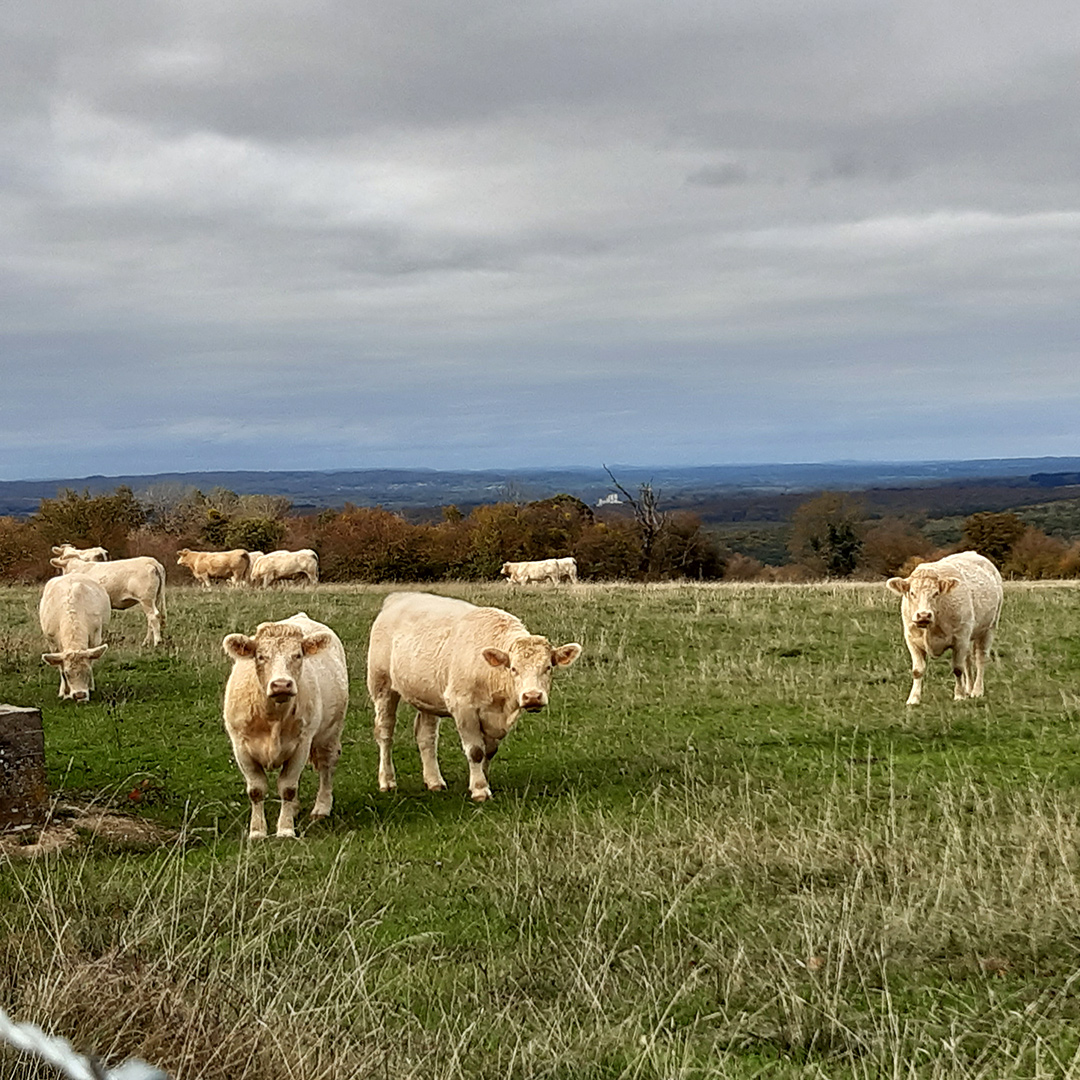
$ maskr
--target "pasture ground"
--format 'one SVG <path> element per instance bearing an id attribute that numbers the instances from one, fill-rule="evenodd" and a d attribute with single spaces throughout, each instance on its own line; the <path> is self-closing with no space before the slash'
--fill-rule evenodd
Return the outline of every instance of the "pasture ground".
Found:
<path id="1" fill-rule="evenodd" d="M 493 802 L 474 806 L 466 796 L 466 764 L 449 720 L 439 753 L 450 791 L 424 792 L 407 709 L 398 718 L 398 792 L 380 795 L 363 670 L 367 628 L 388 588 L 333 586 L 273 591 L 170 589 L 166 645 L 144 649 L 141 613 L 115 612 L 92 703 L 59 703 L 56 672 L 42 663 L 36 588 L 0 590 L 0 701 L 43 707 L 50 781 L 60 800 L 120 809 L 163 827 L 163 842 L 134 844 L 87 832 L 78 846 L 29 860 L 0 856 L 0 1006 L 116 1063 L 133 1054 L 161 1064 L 176 1080 L 410 1078 L 990 1077 L 1080 1076 L 1080 590 L 1074 584 L 1010 585 L 985 700 L 953 703 L 948 662 L 931 665 L 921 707 L 904 707 L 911 679 L 894 597 L 881 586 L 582 586 L 566 590 L 441 584 L 431 589 L 509 608 L 555 642 L 581 641 L 583 658 L 555 678 L 550 709 L 522 719 L 492 764 Z M 247 800 L 219 719 L 227 667 L 221 637 L 300 610 L 336 628 L 349 653 L 353 695 L 331 817 L 295 841 L 246 841 Z M 0 1080 L 53 1075 L 0 1051 Z M 316 789 L 310 769 L 300 785 L 305 813 Z"/>

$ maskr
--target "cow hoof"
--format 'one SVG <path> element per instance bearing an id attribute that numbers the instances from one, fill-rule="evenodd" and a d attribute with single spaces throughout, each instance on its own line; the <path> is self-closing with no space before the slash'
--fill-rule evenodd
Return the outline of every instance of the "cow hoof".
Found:
<path id="1" fill-rule="evenodd" d="M 385 793 L 396 790 L 396 782 L 390 782 L 388 783 L 380 782 L 379 787 L 380 791 Z"/>
<path id="2" fill-rule="evenodd" d="M 436 783 L 429 783 L 425 785 L 429 791 L 444 791 L 448 788 L 445 782 L 438 782 Z"/>
<path id="3" fill-rule="evenodd" d="M 493 798 L 492 793 L 488 787 L 479 791 L 474 791 L 471 796 L 474 801 L 480 802 L 487 801 Z"/>
<path id="4" fill-rule="evenodd" d="M 277 831 L 276 836 L 279 838 L 296 839 L 297 835 L 294 829 L 290 829 L 286 830 L 281 830 Z"/>
<path id="5" fill-rule="evenodd" d="M 249 840 L 261 840 L 267 838 L 267 833 L 264 831 L 251 831 L 248 835 Z"/>

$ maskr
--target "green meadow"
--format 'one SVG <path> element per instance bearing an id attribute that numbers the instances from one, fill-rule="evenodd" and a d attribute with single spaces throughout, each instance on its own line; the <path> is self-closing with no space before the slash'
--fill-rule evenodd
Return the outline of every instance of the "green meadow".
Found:
<path id="1" fill-rule="evenodd" d="M 132 1054 L 158 1064 L 177 1080 L 284 1080 L 789 1077 L 1006 1078 L 1080 1075 L 1080 587 L 1064 584 L 1009 585 L 984 700 L 954 702 L 949 662 L 930 664 L 921 707 L 905 707 L 911 677 L 895 597 L 881 585 L 585 585 L 564 589 L 442 584 L 432 590 L 510 609 L 554 642 L 580 641 L 582 659 L 555 675 L 549 709 L 523 717 L 491 765 L 492 802 L 469 801 L 466 765 L 451 721 L 443 721 L 440 758 L 449 791 L 424 791 L 409 710 L 401 706 L 395 749 L 399 791 L 380 795 L 364 673 L 367 630 L 388 587 L 344 586 L 276 590 L 170 588 L 165 645 L 142 647 L 145 621 L 139 611 L 115 612 L 91 704 L 60 703 L 57 672 L 42 663 L 36 588 L 0 590 L 0 701 L 42 707 L 50 782 L 57 804 L 107 807 L 162 827 L 157 841 L 128 842 L 85 833 L 77 845 L 33 858 L 0 855 L 0 1003 L 15 1019 L 33 1021 L 115 1066 Z M 225 634 L 303 611 L 335 628 L 349 652 L 352 698 L 330 820 L 303 827 L 300 840 L 247 841 L 248 802 L 221 723 Z M 0 1050 L 0 1080 L 56 1075 Z M 317 785 L 310 769 L 300 784 L 305 815 Z"/>

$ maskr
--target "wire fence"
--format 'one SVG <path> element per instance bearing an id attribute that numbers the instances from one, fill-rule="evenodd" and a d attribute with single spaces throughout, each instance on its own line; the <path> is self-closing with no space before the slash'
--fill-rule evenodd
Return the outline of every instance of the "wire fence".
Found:
<path id="1" fill-rule="evenodd" d="M 17 1050 L 30 1054 L 59 1069 L 71 1080 L 170 1080 L 166 1073 L 138 1059 L 130 1059 L 114 1070 L 107 1070 L 97 1058 L 79 1055 L 65 1039 L 47 1035 L 34 1024 L 13 1022 L 4 1010 L 0 1008 L 0 1039 Z"/>

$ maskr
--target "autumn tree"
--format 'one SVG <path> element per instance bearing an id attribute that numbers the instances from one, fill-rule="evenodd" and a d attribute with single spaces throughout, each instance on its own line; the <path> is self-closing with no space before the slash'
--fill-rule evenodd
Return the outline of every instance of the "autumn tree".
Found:
<path id="1" fill-rule="evenodd" d="M 848 577 L 853 573 L 858 563 L 863 544 L 862 535 L 863 508 L 859 500 L 844 492 L 825 492 L 797 507 L 792 518 L 792 531 L 788 544 L 789 550 L 795 561 L 816 573 L 828 577 Z"/>
<path id="2" fill-rule="evenodd" d="M 885 517 L 865 529 L 859 564 L 871 572 L 885 577 L 897 575 L 912 556 L 918 556 L 922 561 L 930 556 L 934 549 L 933 545 L 913 524 L 894 517 Z"/>
<path id="3" fill-rule="evenodd" d="M 1022 578 L 1032 580 L 1062 577 L 1068 548 L 1064 541 L 1050 536 L 1038 528 L 1029 525 L 1013 544 L 1001 568 L 1003 575 L 1010 578 Z"/>
<path id="4" fill-rule="evenodd" d="M 69 488 L 61 491 L 55 499 L 43 499 L 31 520 L 45 542 L 52 545 L 68 542 L 78 547 L 104 546 L 113 558 L 126 556 L 128 535 L 145 522 L 145 512 L 129 486 L 117 487 L 112 494 L 91 495 L 88 489 L 79 494 Z"/>
<path id="5" fill-rule="evenodd" d="M 964 520 L 962 543 L 963 549 L 976 551 L 993 561 L 999 569 L 1003 567 L 1013 546 L 1021 539 L 1027 527 L 1024 521 L 1013 512 L 982 512 L 970 516 Z"/>

